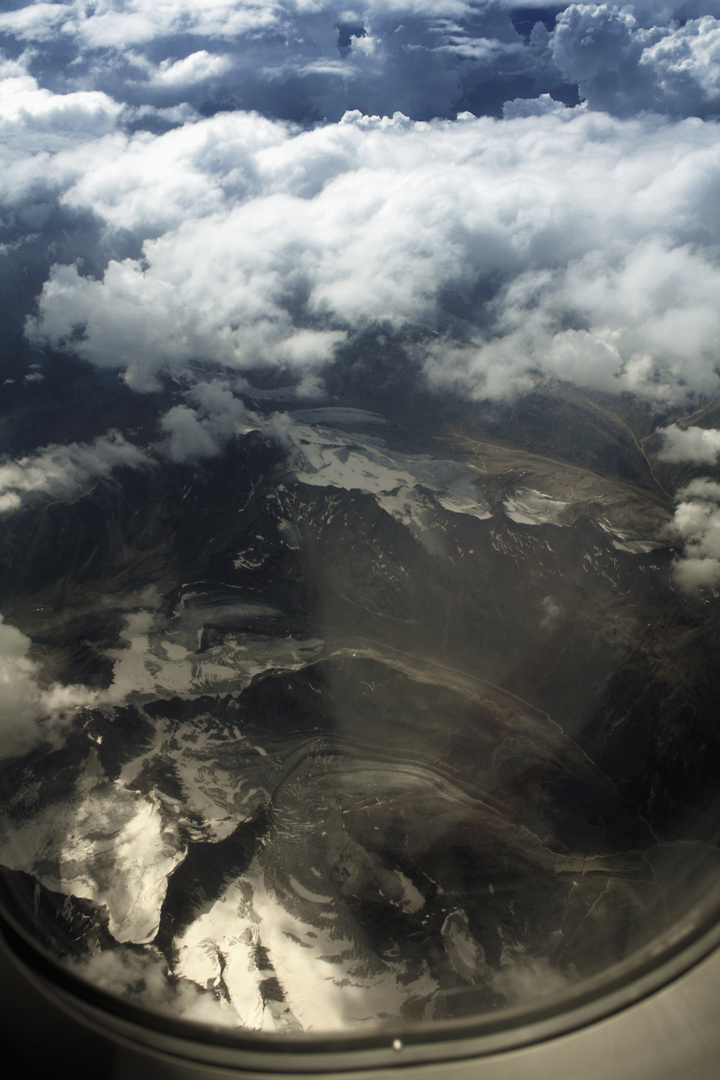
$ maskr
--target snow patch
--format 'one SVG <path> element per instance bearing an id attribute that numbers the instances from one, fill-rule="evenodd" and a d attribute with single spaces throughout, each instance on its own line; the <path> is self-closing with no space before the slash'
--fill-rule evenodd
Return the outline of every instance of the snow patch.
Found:
<path id="1" fill-rule="evenodd" d="M 507 497 L 503 504 L 506 515 L 518 524 L 535 525 L 548 524 L 561 527 L 571 524 L 567 519 L 567 513 L 570 503 L 553 500 L 550 496 L 533 489 L 522 488 L 516 490 L 512 496 Z"/>

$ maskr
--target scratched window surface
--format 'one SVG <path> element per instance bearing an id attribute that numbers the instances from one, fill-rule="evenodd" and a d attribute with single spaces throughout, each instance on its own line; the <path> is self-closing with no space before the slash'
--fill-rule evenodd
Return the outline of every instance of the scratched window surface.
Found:
<path id="1" fill-rule="evenodd" d="M 49 954 L 95 986 L 147 1009 L 227 1028 L 322 1033 L 486 1015 L 572 992 L 666 938 L 719 883 L 720 403 L 718 399 L 720 251 L 720 3 L 699 1 L 518 5 L 507 0 L 363 0 L 347 10 L 322 0 L 24 1 L 0 3 L 0 895 L 5 912 Z"/>

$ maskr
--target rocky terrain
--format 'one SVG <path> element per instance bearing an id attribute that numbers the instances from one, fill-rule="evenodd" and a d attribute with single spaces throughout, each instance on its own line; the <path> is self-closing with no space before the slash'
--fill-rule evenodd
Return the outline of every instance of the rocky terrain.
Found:
<path id="1" fill-rule="evenodd" d="M 309 407 L 287 416 L 281 442 L 250 430 L 209 463 L 119 470 L 70 502 L 45 499 L 0 520 L 0 597 L 5 618 L 29 636 L 45 682 L 83 685 L 93 694 L 62 732 L 0 767 L 2 899 L 45 947 L 93 981 L 139 1003 L 208 1021 L 271 1030 L 331 1030 L 377 1022 L 461 1016 L 534 1000 L 607 970 L 670 927 L 718 875 L 716 692 L 717 613 L 705 599 L 680 593 L 671 577 L 670 503 L 630 428 L 589 401 L 560 400 L 554 411 L 541 396 L 516 417 L 440 414 L 431 435 L 423 417 L 403 426 L 357 398 L 344 408 Z"/>

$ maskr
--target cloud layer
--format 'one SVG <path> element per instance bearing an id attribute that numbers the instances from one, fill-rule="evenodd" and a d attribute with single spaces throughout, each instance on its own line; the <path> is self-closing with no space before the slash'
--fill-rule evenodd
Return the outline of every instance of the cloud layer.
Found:
<path id="1" fill-rule="evenodd" d="M 453 116 L 464 109 L 499 114 L 503 100 L 549 92 L 572 103 L 579 94 L 593 107 L 627 117 L 644 108 L 677 115 L 716 115 L 720 101 L 717 68 L 720 7 L 714 0 L 677 2 L 586 3 L 535 7 L 498 0 L 363 0 L 344 13 L 324 0 L 180 0 L 175 4 L 150 0 L 107 0 L 91 5 L 79 0 L 57 3 L 29 3 L 0 15 L 0 38 L 9 50 L 25 49 L 33 55 L 33 72 L 42 70 L 50 88 L 79 91 L 91 86 L 138 109 L 169 110 L 183 103 L 206 115 L 219 109 L 238 108 L 298 121 L 338 120 L 346 109 L 390 115 L 398 109 L 416 119 Z"/>
<path id="2" fill-rule="evenodd" d="M 0 15 L 7 55 L 0 68 L 0 126 L 5 134 L 0 189 L 8 276 L 32 254 L 41 291 L 36 312 L 27 293 L 27 339 L 40 349 L 49 345 L 118 371 L 138 390 L 158 389 L 160 379 L 199 358 L 242 371 L 260 365 L 290 369 L 309 387 L 354 332 L 371 324 L 424 327 L 444 335 L 418 357 L 432 381 L 480 397 L 503 397 L 554 377 L 610 392 L 630 391 L 665 402 L 715 390 L 718 144 L 716 116 L 720 5 L 695 1 L 574 4 L 544 9 L 487 0 L 367 0 L 343 15 L 321 0 L 128 2 L 27 3 Z M 189 428 L 190 416 L 179 412 L 167 422 Z M 563 106 L 578 89 L 583 106 Z"/>
<path id="3" fill-rule="evenodd" d="M 109 136 L 58 155 L 47 170 L 63 185 L 62 205 L 102 217 L 107 233 L 131 230 L 143 248 L 138 258 L 111 259 L 101 277 L 86 276 L 78 265 L 53 265 L 27 332 L 34 342 L 67 349 L 101 366 L 116 368 L 139 390 L 157 388 L 159 376 L 205 358 L 242 371 L 264 364 L 301 371 L 323 368 L 350 334 L 373 324 L 438 328 L 445 334 L 422 358 L 433 381 L 463 389 L 476 397 L 501 397 L 552 377 L 608 392 L 631 391 L 653 400 L 680 402 L 690 394 L 715 392 L 720 280 L 718 222 L 709 213 L 720 176 L 720 140 L 717 125 L 649 118 L 623 121 L 576 107 L 498 121 L 487 118 L 424 122 L 349 114 L 340 122 L 305 132 L 246 113 L 223 114 L 161 135 Z M 22 180 L 28 187 L 39 180 L 29 163 Z"/>
<path id="4" fill-rule="evenodd" d="M 41 2 L 0 12 L 0 272 L 7 341 L 0 378 L 24 402 L 60 351 L 121 376 L 138 392 L 154 390 L 178 376 L 186 395 L 158 417 L 157 452 L 179 464 L 210 456 L 249 421 L 238 395 L 249 372 L 261 367 L 282 373 L 305 396 L 321 395 L 323 374 L 360 331 L 378 327 L 403 333 L 410 359 L 430 384 L 478 399 L 499 400 L 560 379 L 590 391 L 633 394 L 667 410 L 717 392 L 720 266 L 720 223 L 716 207 L 720 176 L 720 0 L 643 0 L 530 7 L 505 0 L 364 0 L 345 13 L 322 0 L 177 0 L 114 0 Z M 0 466 L 0 510 L 15 509 L 40 493 L 70 499 L 113 468 L 146 462 L 147 453 L 111 434 L 92 443 L 81 435 L 69 446 L 48 446 Z M 668 426 L 661 456 L 670 463 L 716 464 L 714 431 Z M 679 499 L 677 534 L 690 548 L 712 516 L 708 496 Z M 221 372 L 195 386 L 197 363 Z"/>

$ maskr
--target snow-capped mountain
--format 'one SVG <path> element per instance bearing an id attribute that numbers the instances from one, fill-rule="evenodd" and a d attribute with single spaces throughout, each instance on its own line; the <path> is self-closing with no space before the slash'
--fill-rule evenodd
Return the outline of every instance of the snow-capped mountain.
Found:
<path id="1" fill-rule="evenodd" d="M 719 859 L 698 807 L 678 829 L 678 805 L 692 804 L 694 779 L 718 756 L 702 659 L 712 628 L 689 627 L 693 604 L 671 584 L 666 503 L 650 479 L 640 483 L 465 430 L 445 428 L 435 446 L 419 445 L 371 412 L 319 408 L 284 416 L 281 440 L 268 437 L 267 420 L 257 404 L 256 423 L 207 466 L 171 465 L 117 473 L 70 502 L 42 501 L 2 523 L 4 551 L 23 550 L 6 564 L 4 586 L 49 678 L 89 691 L 68 729 L 5 764 L 2 785 L 3 895 L 47 947 L 100 986 L 112 986 L 149 1008 L 171 1008 L 194 1018 L 267 1030 L 330 1030 L 376 1022 L 458 1016 L 558 991 L 626 957 L 670 924 Z M 675 723 L 680 695 L 693 711 L 694 741 L 683 769 L 674 768 L 685 739 Z"/>

